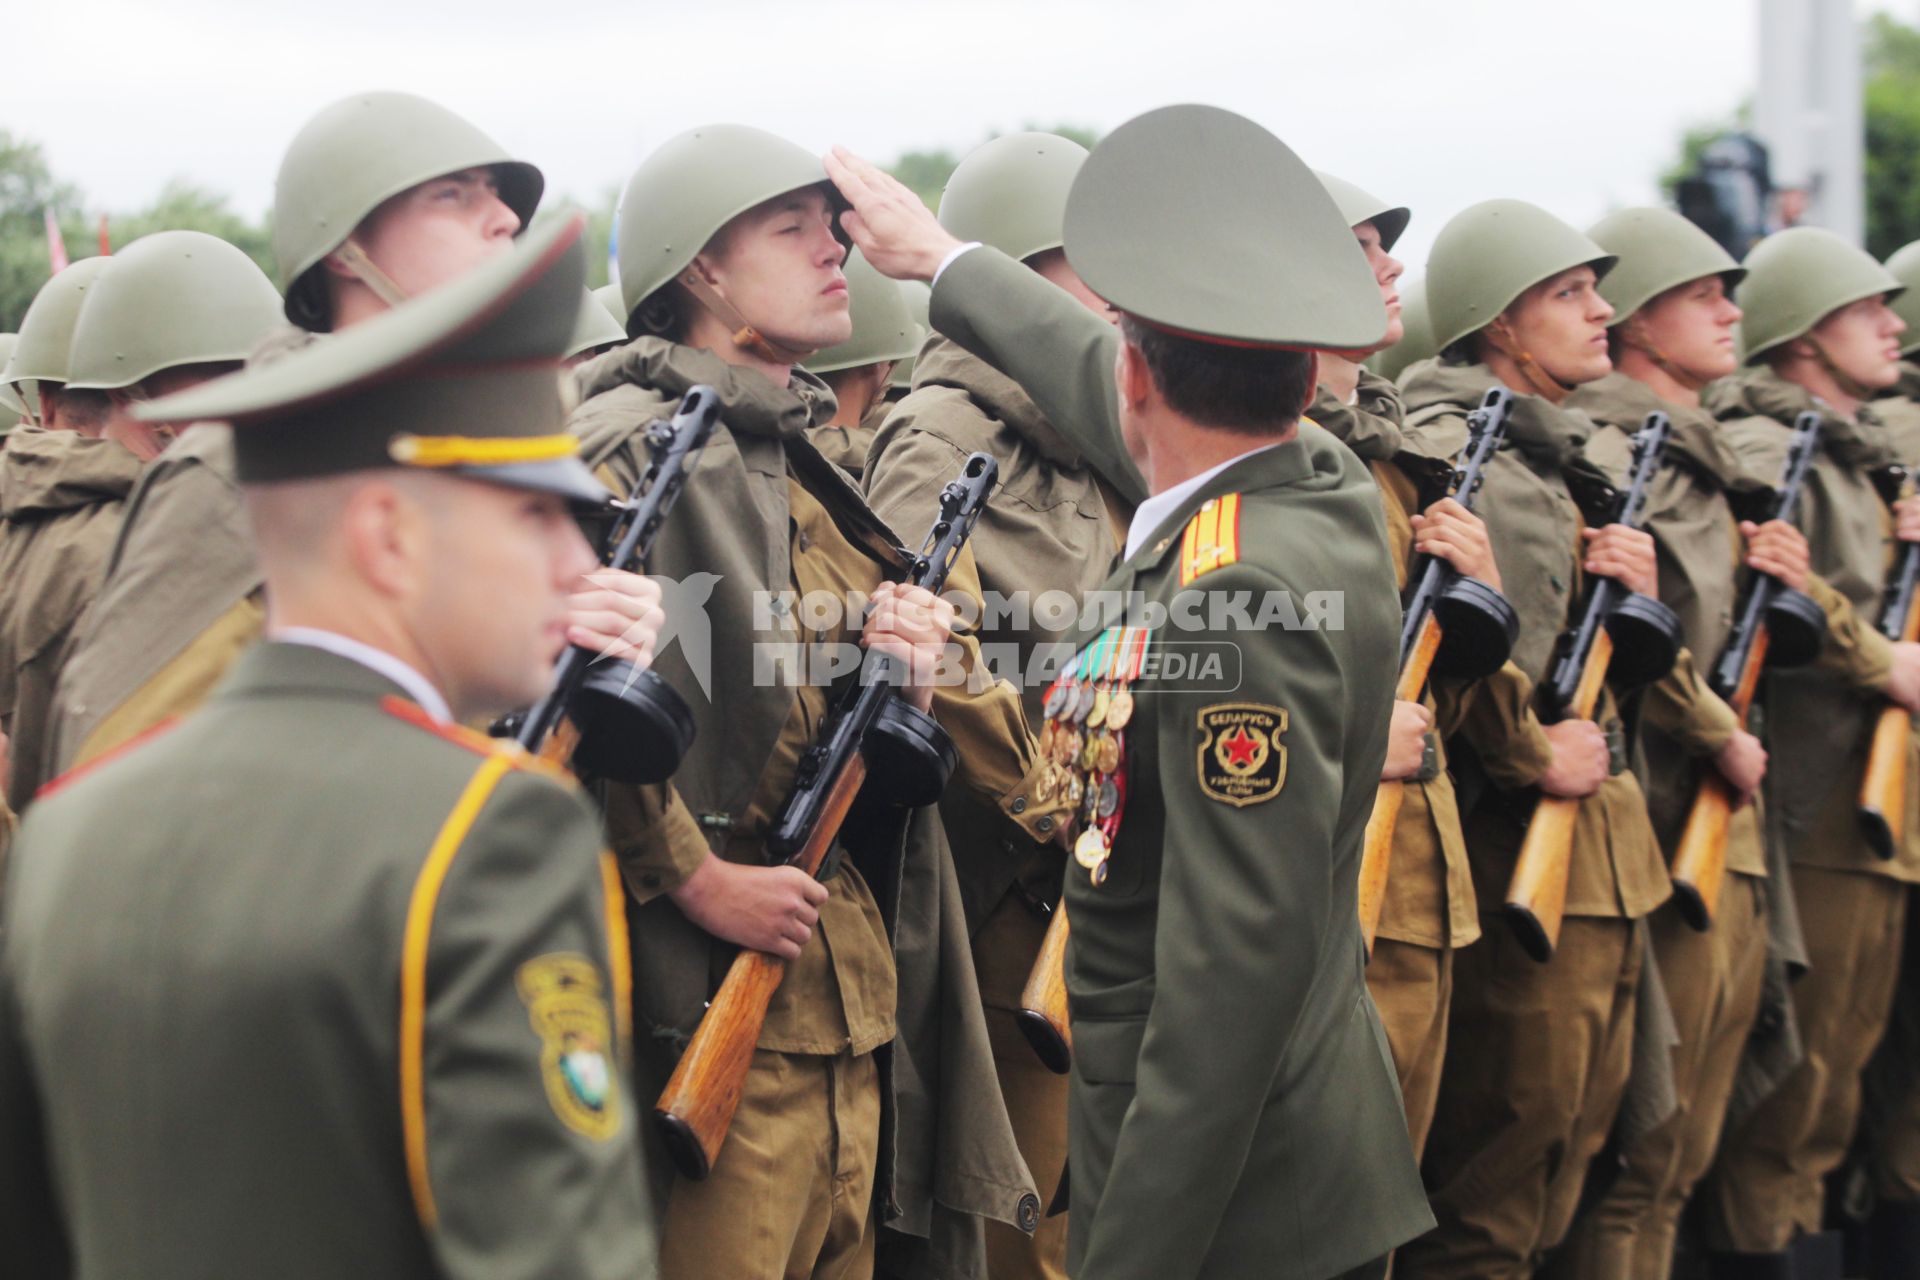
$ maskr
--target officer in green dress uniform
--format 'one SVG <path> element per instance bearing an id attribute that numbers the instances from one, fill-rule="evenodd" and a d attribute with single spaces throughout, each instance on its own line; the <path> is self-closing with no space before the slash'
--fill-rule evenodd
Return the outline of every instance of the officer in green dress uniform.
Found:
<path id="1" fill-rule="evenodd" d="M 619 881 L 593 812 L 561 772 L 455 722 L 524 704 L 542 692 L 563 639 L 573 581 L 594 562 L 572 509 L 606 501 L 566 434 L 558 370 L 585 281 L 578 220 L 555 224 L 462 280 L 287 360 L 155 401 L 141 411 L 149 421 L 227 420 L 271 596 L 267 639 L 240 659 L 203 711 L 55 784 L 24 824 L 9 877 L 0 961 L 0 1227 L 10 1276 L 631 1277 L 657 1274 L 629 1076 L 629 983 Z"/>
<path id="2" fill-rule="evenodd" d="M 1360 846 L 1386 747 L 1392 682 L 1365 676 L 1393 670 L 1399 611 L 1377 494 L 1362 463 L 1323 431 L 1297 422 L 1314 389 L 1312 349 L 1365 349 L 1388 328 L 1379 292 L 1347 224 L 1308 168 L 1259 125 L 1212 107 L 1152 111 L 1115 131 L 1087 160 L 1068 201 L 1065 246 L 1072 267 L 1122 318 L 1117 330 L 994 249 L 964 246 L 911 207 L 912 195 L 863 162 L 837 151 L 829 167 L 854 209 L 842 221 L 876 267 L 935 281 L 934 327 L 1014 375 L 1062 430 L 1085 430 L 1089 455 L 1125 456 L 1147 492 L 1106 590 L 1139 595 L 1139 612 L 1087 635 L 1049 695 L 1043 746 L 1068 768 L 1078 811 L 1066 892 L 1074 933 L 1066 962 L 1073 1017 L 1070 1273 L 1101 1279 L 1378 1276 L 1388 1250 L 1430 1226 L 1384 1035 L 1365 986 L 1355 903 Z M 1320 592 L 1340 593 L 1337 622 L 1313 613 Z M 1220 679 L 1195 658 L 1225 654 Z M 1236 625 L 1231 602 L 1244 600 L 1251 625 Z"/>

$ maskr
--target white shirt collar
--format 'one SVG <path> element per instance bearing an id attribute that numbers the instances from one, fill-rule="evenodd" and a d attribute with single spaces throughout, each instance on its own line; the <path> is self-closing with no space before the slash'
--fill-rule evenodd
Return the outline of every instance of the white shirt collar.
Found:
<path id="1" fill-rule="evenodd" d="M 1278 446 L 1283 441 L 1272 444 L 1235 456 L 1171 488 L 1155 494 L 1142 501 L 1136 510 L 1128 529 L 1124 558 L 1131 559 L 1141 548 L 1153 532 L 1187 502 L 1196 492 L 1226 469 L 1244 460 Z"/>
<path id="2" fill-rule="evenodd" d="M 274 641 L 313 647 L 355 662 L 389 679 L 436 720 L 442 723 L 451 723 L 454 718 L 444 697 L 430 681 L 416 669 L 391 654 L 360 641 L 323 629 L 304 627 L 284 627 L 271 630 L 268 637 Z"/>

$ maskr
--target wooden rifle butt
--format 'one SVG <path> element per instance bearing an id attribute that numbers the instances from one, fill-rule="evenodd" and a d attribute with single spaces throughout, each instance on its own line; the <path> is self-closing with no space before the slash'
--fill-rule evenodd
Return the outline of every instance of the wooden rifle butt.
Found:
<path id="1" fill-rule="evenodd" d="M 1505 914 L 1521 946 L 1534 961 L 1544 963 L 1553 957 L 1564 913 L 1575 825 L 1581 800 L 1543 795 L 1536 804 L 1511 880 Z"/>
<path id="2" fill-rule="evenodd" d="M 1071 1032 L 1064 964 L 1070 932 L 1064 898 L 1055 908 L 1042 944 L 1021 995 L 1017 1023 L 1042 1063 L 1055 1074 L 1066 1074 L 1071 1068 Z"/>
<path id="3" fill-rule="evenodd" d="M 1710 930 L 1725 877 L 1727 839 L 1736 798 L 1728 781 L 1709 765 L 1703 771 L 1671 868 L 1675 902 L 1685 922 L 1696 931 Z"/>
<path id="4" fill-rule="evenodd" d="M 656 1104 L 655 1117 L 679 1174 L 691 1180 L 705 1179 L 717 1159 L 738 1106 L 771 998 L 786 974 L 786 961 L 762 952 L 743 950 L 738 954 Z"/>
<path id="5" fill-rule="evenodd" d="M 1859 816 L 1863 838 L 1878 858 L 1892 859 L 1904 832 L 1906 800 L 1908 748 L 1912 725 L 1911 713 L 1897 705 L 1887 705 L 1881 712 L 1875 727 L 1859 800 Z"/>
<path id="6" fill-rule="evenodd" d="M 1404 782 L 1394 780 L 1381 782 L 1365 832 L 1358 888 L 1358 910 L 1360 927 L 1368 956 L 1371 956 L 1384 903 L 1390 868 L 1394 832 L 1404 796 Z"/>

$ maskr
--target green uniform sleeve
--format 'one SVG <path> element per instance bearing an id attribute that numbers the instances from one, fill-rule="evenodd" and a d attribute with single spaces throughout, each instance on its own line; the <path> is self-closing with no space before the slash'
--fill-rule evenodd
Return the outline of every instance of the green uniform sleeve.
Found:
<path id="1" fill-rule="evenodd" d="M 1269 1103 L 1283 1056 L 1313 992 L 1308 981 L 1276 981 L 1276 975 L 1310 975 L 1332 961 L 1323 955 L 1332 930 L 1333 846 L 1348 781 L 1341 774 L 1349 733 L 1375 733 L 1374 727 L 1346 724 L 1340 663 L 1324 632 L 1299 629 L 1244 647 L 1245 675 L 1236 693 L 1156 691 L 1158 778 L 1144 783 L 1165 797 L 1164 842 L 1155 947 L 1155 989 L 1138 1055 L 1133 1097 L 1122 1123 L 1079 1275 L 1108 1280 L 1183 1280 L 1197 1276 L 1240 1179 L 1262 1111 Z M 1285 710 L 1286 763 L 1279 791 L 1244 808 L 1206 796 L 1196 779 L 1197 726 L 1206 707 L 1223 701 Z M 1251 591 L 1254 599 L 1282 584 L 1243 564 L 1208 575 L 1205 586 L 1216 593 Z M 1231 632 L 1205 636 L 1206 641 L 1232 643 Z"/>
<path id="2" fill-rule="evenodd" d="M 983 245 L 963 253 L 945 268 L 934 287 L 930 312 L 934 328 L 1019 383 L 1047 418 L 1130 503 L 1137 504 L 1148 495 L 1148 487 L 1125 447 L 1120 434 L 1114 368 L 1118 344 L 1118 330 L 1063 291 L 998 250 Z"/>
<path id="3" fill-rule="evenodd" d="M 1853 688 L 1874 693 L 1884 693 L 1890 678 L 1893 652 L 1891 642 L 1858 613 L 1849 600 L 1823 578 L 1816 575 L 1809 577 L 1807 593 L 1821 608 L 1827 619 L 1828 635 L 1814 667 L 1842 679 Z"/>
<path id="4" fill-rule="evenodd" d="M 1691 756 L 1712 757 L 1727 745 L 1741 725 L 1732 708 L 1710 688 L 1697 669 L 1690 651 L 1682 648 L 1670 673 L 1646 688 L 1642 706 L 1646 722 L 1680 744 Z"/>
<path id="5" fill-rule="evenodd" d="M 605 826 L 630 894 L 642 905 L 683 885 L 711 854 L 711 847 L 694 815 L 671 783 L 640 785 L 605 785 L 602 797 Z"/>
<path id="6" fill-rule="evenodd" d="M 428 1234 L 442 1276 L 574 1280 L 655 1275 L 658 1233 L 643 1192 L 638 1112 L 630 1089 L 630 1009 L 622 905 L 607 898 L 618 882 L 600 855 L 596 821 L 588 808 L 547 777 L 510 772 L 489 798 L 448 869 L 433 914 L 427 961 L 417 1103 L 424 1111 L 424 1168 L 431 1201 Z M 420 1153 L 409 1148 L 409 1167 L 418 1206 Z M 403 968 L 403 1027 L 407 987 Z"/>
<path id="7" fill-rule="evenodd" d="M 0 1242 L 4 1242 L 5 1274 L 18 1280 L 61 1280 L 75 1274 L 55 1196 L 52 1165 L 23 1031 L 16 984 L 21 975 L 9 950 L 0 945 Z M 0 944 L 18 931 L 0 924 Z"/>
<path id="8" fill-rule="evenodd" d="M 1449 718 L 1457 723 L 1459 733 L 1474 749 L 1490 780 L 1505 791 L 1533 785 L 1552 763 L 1552 746 L 1532 705 L 1534 684 L 1511 660 L 1499 670 L 1460 694 Z"/>

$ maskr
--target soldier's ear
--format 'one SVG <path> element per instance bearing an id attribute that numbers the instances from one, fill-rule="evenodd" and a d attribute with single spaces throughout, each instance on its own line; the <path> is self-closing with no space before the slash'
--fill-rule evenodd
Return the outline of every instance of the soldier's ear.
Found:
<path id="1" fill-rule="evenodd" d="M 1157 391 L 1151 371 L 1141 350 L 1126 338 L 1125 326 L 1121 330 L 1122 337 L 1116 361 L 1116 386 L 1122 404 L 1136 408 L 1145 404 Z"/>

